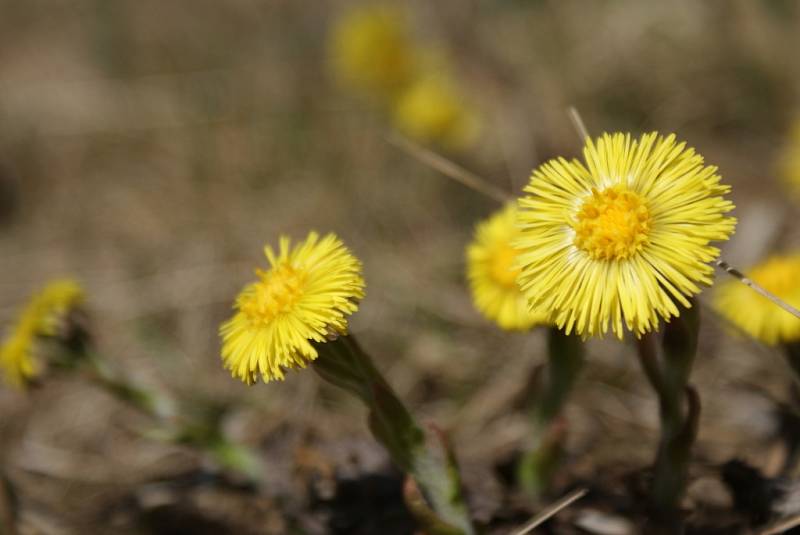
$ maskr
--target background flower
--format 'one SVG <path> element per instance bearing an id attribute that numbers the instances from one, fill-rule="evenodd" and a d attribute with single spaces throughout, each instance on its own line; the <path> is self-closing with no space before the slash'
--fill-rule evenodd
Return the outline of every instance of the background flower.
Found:
<path id="1" fill-rule="evenodd" d="M 800 320 L 762 296 L 737 281 L 733 280 L 720 285 L 715 294 L 714 305 L 718 312 L 749 335 L 769 345 L 800 341 Z M 800 308 L 800 252 L 788 255 L 775 255 L 746 271 L 747 276 L 765 289 L 796 308 Z"/>
<path id="2" fill-rule="evenodd" d="M 69 311 L 83 303 L 85 295 L 81 287 L 73 280 L 66 279 L 50 282 L 39 292 L 32 296 L 20 315 L 16 324 L 0 347 L 0 367 L 7 382 L 15 387 L 23 387 L 28 382 L 39 375 L 43 367 L 35 352 L 36 338 L 46 336 L 52 337 L 58 334 L 60 325 Z"/>
<path id="3" fill-rule="evenodd" d="M 515 204 L 510 204 L 476 225 L 473 241 L 467 247 L 467 275 L 474 305 L 485 317 L 497 323 L 501 328 L 511 330 L 524 330 L 544 321 L 546 314 L 531 311 L 528 306 L 528 301 L 515 281 L 519 273 L 519 268 L 513 267 L 518 253 L 510 244 L 519 237 L 519 230 L 516 225 L 517 210 Z"/>
<path id="4" fill-rule="evenodd" d="M 333 29 L 331 36 L 332 63 L 336 76 L 345 84 L 370 96 L 385 99 L 391 98 L 411 81 L 416 72 L 417 52 L 411 38 L 404 10 L 399 5 L 383 4 L 358 6 L 343 14 Z"/>
<path id="5" fill-rule="evenodd" d="M 477 136 L 479 126 L 475 110 L 471 109 L 464 96 L 457 88 L 454 81 L 445 75 L 435 74 L 421 77 L 400 95 L 394 106 L 393 118 L 398 129 L 408 136 L 423 142 L 432 143 L 451 149 L 460 149 L 470 145 Z"/>

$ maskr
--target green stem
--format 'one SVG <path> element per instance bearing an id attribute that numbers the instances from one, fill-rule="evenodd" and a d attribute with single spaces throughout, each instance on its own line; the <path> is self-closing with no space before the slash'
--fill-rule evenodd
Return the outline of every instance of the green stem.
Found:
<path id="1" fill-rule="evenodd" d="M 652 333 L 644 334 L 638 342 L 638 356 L 643 369 L 658 398 L 661 430 L 658 449 L 653 469 L 654 473 L 650 499 L 656 521 L 665 533 L 680 533 L 682 528 L 678 512 L 686 484 L 692 446 L 696 438 L 700 407 L 699 398 L 695 390 L 688 385 L 689 377 L 696 353 L 699 327 L 699 306 L 681 309 L 680 315 L 665 325 L 660 354 L 656 335 Z"/>
<path id="2" fill-rule="evenodd" d="M 118 400 L 133 407 L 161 424 L 161 428 L 146 434 L 152 438 L 188 446 L 204 452 L 212 458 L 218 466 L 242 474 L 255 484 L 259 484 L 263 473 L 260 459 L 251 449 L 243 445 L 230 441 L 221 428 L 221 419 L 216 410 L 204 411 L 195 406 L 193 411 L 176 412 L 173 401 L 155 392 L 132 383 L 111 368 L 106 360 L 92 353 L 87 360 L 89 376 L 94 382 Z"/>
<path id="3" fill-rule="evenodd" d="M 551 327 L 548 332 L 548 382 L 538 407 L 536 417 L 540 422 L 549 423 L 560 413 L 565 402 L 572 390 L 583 364 L 583 343 L 579 336 L 574 334 L 568 335 L 558 328 Z"/>
<path id="4" fill-rule="evenodd" d="M 243 445 L 229 441 L 226 437 L 220 436 L 218 439 L 200 447 L 207 450 L 219 466 L 247 476 L 249 480 L 256 484 L 260 484 L 263 472 L 263 468 L 260 459 L 253 450 Z"/>
<path id="5" fill-rule="evenodd" d="M 316 345 L 320 355 L 313 363 L 313 368 L 322 379 L 353 394 L 362 400 L 369 410 L 369 427 L 374 436 L 388 451 L 394 463 L 414 479 L 438 520 L 434 523 L 424 515 L 417 515 L 417 519 L 432 535 L 458 533 L 470 535 L 474 532 L 461 492 L 461 484 L 458 470 L 450 451 L 443 441 L 428 440 L 426 434 L 374 365 L 371 359 L 357 343 L 353 336 L 340 336 L 335 340 Z"/>
<path id="6" fill-rule="evenodd" d="M 174 411 L 171 401 L 155 392 L 134 384 L 130 382 L 112 369 L 104 359 L 92 353 L 87 360 L 89 378 L 115 398 L 158 420 L 165 420 L 174 416 Z"/>
<path id="7" fill-rule="evenodd" d="M 518 482 L 528 495 L 538 497 L 546 489 L 561 460 L 563 452 L 562 445 L 567 426 L 561 416 L 563 407 L 575 384 L 584 363 L 583 343 L 577 335 L 568 335 L 556 327 L 551 327 L 548 332 L 548 357 L 546 382 L 542 391 L 536 393 L 531 401 L 532 409 L 533 442 L 521 459 L 517 469 Z"/>
<path id="8" fill-rule="evenodd" d="M 649 383 L 658 396 L 659 402 L 667 396 L 660 367 L 658 349 L 656 336 L 651 333 L 645 333 L 637 341 L 637 354 L 641 366 Z"/>

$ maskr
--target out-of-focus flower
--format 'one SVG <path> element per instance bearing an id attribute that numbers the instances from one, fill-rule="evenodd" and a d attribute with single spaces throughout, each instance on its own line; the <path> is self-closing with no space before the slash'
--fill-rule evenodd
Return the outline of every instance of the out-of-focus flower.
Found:
<path id="1" fill-rule="evenodd" d="M 517 210 L 515 204 L 510 204 L 477 225 L 473 242 L 467 247 L 467 275 L 474 303 L 476 307 L 484 316 L 498 324 L 502 329 L 513 330 L 525 330 L 545 320 L 545 314 L 533 312 L 528 308 L 528 301 L 517 284 L 516 279 L 519 273 L 519 268 L 513 267 L 518 253 L 510 244 L 519 237 L 519 230 L 516 225 Z"/>
<path id="2" fill-rule="evenodd" d="M 302 368 L 319 355 L 312 342 L 323 343 L 330 337 L 346 333 L 348 316 L 357 310 L 359 301 L 364 295 L 364 281 L 361 275 L 361 264 L 333 233 L 322 238 L 315 232 L 311 232 L 306 239 L 291 247 L 289 238 L 281 236 L 277 253 L 269 246 L 265 247 L 265 254 L 270 264 L 267 270 L 256 269 L 257 281 L 247 285 L 238 296 L 234 305 L 235 315 L 221 326 L 223 364 L 235 376 L 249 384 L 255 383 L 260 375 L 265 382 L 284 379 L 284 369 Z"/>
<path id="3" fill-rule="evenodd" d="M 800 118 L 796 119 L 791 128 L 785 145 L 779 159 L 779 173 L 789 188 L 800 198 Z"/>
<path id="4" fill-rule="evenodd" d="M 732 280 L 719 286 L 715 296 L 714 304 L 717 311 L 735 325 L 754 338 L 770 345 L 800 341 L 800 319 L 779 307 L 740 282 Z M 800 308 L 800 252 L 789 255 L 774 256 L 747 271 L 747 276 L 761 286 L 790 305 Z"/>
<path id="5" fill-rule="evenodd" d="M 73 280 L 64 279 L 51 282 L 38 293 L 33 296 L 23 310 L 17 322 L 0 348 L 0 367 L 8 384 L 22 388 L 41 373 L 42 365 L 36 354 L 36 342 L 38 337 L 53 337 L 59 334 L 59 328 L 70 311 L 83 303 L 85 295 L 81 287 Z"/>
<path id="6" fill-rule="evenodd" d="M 391 99 L 415 77 L 417 65 L 416 50 L 412 43 L 405 13 L 399 6 L 380 4 L 366 6 L 359 6 L 345 13 L 334 27 L 331 37 L 332 64 L 336 75 L 347 86 L 373 97 L 383 100 Z"/>
<path id="7" fill-rule="evenodd" d="M 16 327 L 14 331 L 4 342 L 0 350 L 0 362 L 6 383 L 15 387 L 21 388 L 40 373 L 40 367 L 33 355 L 33 348 L 35 340 L 35 332 L 20 322 Z"/>
<path id="8" fill-rule="evenodd" d="M 463 149 L 474 141 L 478 133 L 479 123 L 476 113 L 469 105 L 452 80 L 442 75 L 424 75 L 400 95 L 395 105 L 393 114 L 396 126 L 399 130 L 410 137 L 423 142 L 432 142 L 451 149 Z"/>
<path id="9" fill-rule="evenodd" d="M 518 280 L 532 308 L 549 311 L 551 319 L 561 328 L 585 336 L 603 336 L 610 328 L 620 339 L 623 335 L 623 324 L 637 335 L 656 329 L 660 318 L 668 319 L 679 314 L 675 301 L 686 307 L 691 306 L 687 298 L 700 292 L 699 284 L 710 284 L 713 269 L 708 263 L 720 254 L 709 242 L 727 240 L 735 228 L 735 219 L 726 215 L 734 206 L 722 197 L 730 188 L 721 184 L 716 167 L 704 165 L 704 158 L 672 136 L 663 137 L 651 132 L 634 141 L 628 133 L 605 134 L 595 141 L 587 138 L 584 153 L 585 163 L 561 158 L 547 162 L 535 170 L 520 202 L 521 237 L 514 245 L 521 250 L 517 265 L 522 270 Z"/>

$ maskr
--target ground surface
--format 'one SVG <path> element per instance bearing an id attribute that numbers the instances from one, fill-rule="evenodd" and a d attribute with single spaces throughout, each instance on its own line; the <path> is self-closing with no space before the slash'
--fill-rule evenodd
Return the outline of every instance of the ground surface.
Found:
<path id="1" fill-rule="evenodd" d="M 400 499 L 400 479 L 368 437 L 360 407 L 306 373 L 291 374 L 284 383 L 246 388 L 220 369 L 216 326 L 227 316 L 233 295 L 263 260 L 260 248 L 283 231 L 299 238 L 312 228 L 337 231 L 364 262 L 368 294 L 351 325 L 403 398 L 425 418 L 447 429 L 463 463 L 475 516 L 499 533 L 522 524 L 540 508 L 515 499 L 497 469 L 514 456 L 530 428 L 517 403 L 533 369 L 543 362 L 544 336 L 503 334 L 473 311 L 464 281 L 463 251 L 475 221 L 496 209 L 492 201 L 450 182 L 384 141 L 390 128 L 380 114 L 330 81 L 324 38 L 332 18 L 347 4 L 271 0 L 197 1 L 187 5 L 154 1 L 0 2 L 0 320 L 5 326 L 31 291 L 53 276 L 73 275 L 87 287 L 93 331 L 104 354 L 139 381 L 185 396 L 197 394 L 232 402 L 228 432 L 259 450 L 268 468 L 266 492 L 256 496 L 195 452 L 140 436 L 148 421 L 75 377 L 58 378 L 28 396 L 0 388 L 0 461 L 19 498 L 23 533 L 409 533 L 412 528 Z M 409 2 L 419 37 L 437 43 L 448 52 L 486 123 L 478 145 L 452 157 L 511 193 L 520 188 L 534 166 L 553 155 L 576 156 L 580 146 L 564 109 L 576 105 L 591 130 L 674 131 L 698 148 L 732 186 L 739 232 L 725 248 L 724 257 L 740 267 L 800 243 L 797 209 L 776 178 L 776 159 L 799 101 L 799 7 L 787 1 L 679 2 L 476 1 Z M 628 343 L 591 342 L 588 367 L 569 409 L 568 461 L 546 503 L 581 485 L 593 492 L 565 513 L 549 532 L 618 533 L 609 524 L 641 521 L 635 496 L 652 455 L 657 431 L 656 407 Z M 720 466 L 737 457 L 771 475 L 783 455 L 775 436 L 774 400 L 786 400 L 787 371 L 778 353 L 734 336 L 707 308 L 694 380 L 704 408 L 686 507 L 697 533 L 742 532 L 755 512 L 734 511 L 734 496 L 720 480 Z"/>

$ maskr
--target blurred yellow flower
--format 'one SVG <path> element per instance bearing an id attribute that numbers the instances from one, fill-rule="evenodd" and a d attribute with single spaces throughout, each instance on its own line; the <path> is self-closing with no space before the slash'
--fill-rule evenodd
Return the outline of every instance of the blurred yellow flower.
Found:
<path id="1" fill-rule="evenodd" d="M 389 99 L 411 81 L 416 69 L 416 52 L 410 37 L 405 13 L 399 6 L 380 4 L 355 7 L 343 15 L 332 31 L 330 44 L 334 73 L 343 83 L 352 88 L 381 99 Z"/>
<path id="2" fill-rule="evenodd" d="M 718 312 L 755 339 L 769 345 L 800 341 L 800 319 L 781 308 L 738 281 L 732 280 L 719 286 L 714 299 L 714 305 Z M 800 252 L 789 255 L 774 256 L 747 271 L 747 276 L 770 292 L 794 307 L 800 307 Z"/>
<path id="3" fill-rule="evenodd" d="M 75 281 L 65 279 L 51 282 L 40 292 L 34 295 L 23 310 L 15 326 L 0 348 L 0 367 L 8 384 L 18 387 L 23 387 L 32 379 L 39 375 L 42 367 L 35 357 L 35 339 L 40 336 L 56 336 L 61 322 L 71 310 L 83 303 L 85 295 L 82 289 Z"/>
<path id="4" fill-rule="evenodd" d="M 487 318 L 497 323 L 504 330 L 525 330 L 545 320 L 545 314 L 532 312 L 528 307 L 528 302 L 516 282 L 520 269 L 512 267 L 519 253 L 510 244 L 519 237 L 519 231 L 516 226 L 517 210 L 515 204 L 510 204 L 477 225 L 473 242 L 467 247 L 467 275 L 475 307 Z"/>
<path id="5" fill-rule="evenodd" d="M 395 104 L 393 115 L 397 129 L 412 138 L 425 142 L 433 142 L 445 147 L 455 149 L 465 148 L 475 140 L 479 129 L 476 113 L 467 104 L 463 96 L 448 77 L 437 75 L 427 75 L 421 77 L 404 92 L 400 96 Z"/>
<path id="6" fill-rule="evenodd" d="M 788 138 L 780 156 L 779 163 L 779 173 L 789 188 L 800 198 L 800 117 L 792 125 Z"/>
<path id="7" fill-rule="evenodd" d="M 359 301 L 364 295 L 364 281 L 361 274 L 361 264 L 333 233 L 321 238 L 312 231 L 305 240 L 291 247 L 289 238 L 281 236 L 277 253 L 269 246 L 265 247 L 265 254 L 270 264 L 269 270 L 256 269 L 257 281 L 247 285 L 238 296 L 234 305 L 235 315 L 220 326 L 223 365 L 235 376 L 248 384 L 256 382 L 260 376 L 265 382 L 284 379 L 284 369 L 302 368 L 319 355 L 312 342 L 325 342 L 329 337 L 347 333 L 347 317 L 357 310 Z"/>
<path id="8" fill-rule="evenodd" d="M 587 138 L 583 153 L 586 163 L 561 158 L 547 162 L 535 170 L 520 204 L 521 237 L 514 243 L 521 251 L 517 264 L 522 270 L 518 280 L 532 307 L 550 312 L 550 318 L 560 327 L 583 336 L 601 336 L 611 330 L 621 339 L 624 325 L 638 336 L 657 328 L 659 318 L 667 319 L 680 313 L 674 301 L 690 307 L 687 297 L 699 293 L 699 284 L 710 284 L 713 268 L 707 264 L 720 254 L 709 242 L 728 239 L 735 227 L 735 219 L 724 215 L 733 209 L 733 204 L 722 197 L 731 188 L 720 184 L 715 166 L 704 166 L 703 158 L 671 135 L 665 138 L 654 132 L 633 140 L 629 134 L 605 134 L 595 141 Z"/>
<path id="9" fill-rule="evenodd" d="M 17 388 L 22 388 L 32 379 L 38 376 L 40 372 L 40 366 L 34 357 L 33 350 L 35 339 L 35 332 L 20 322 L 10 336 L 6 338 L 0 350 L 0 365 L 6 383 Z"/>

